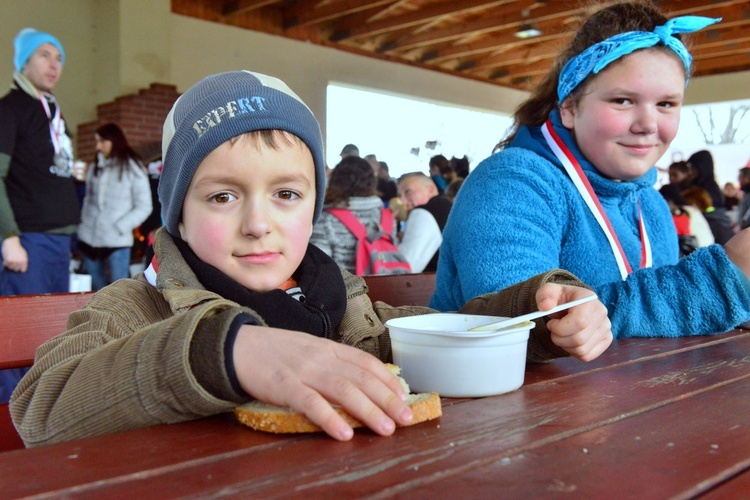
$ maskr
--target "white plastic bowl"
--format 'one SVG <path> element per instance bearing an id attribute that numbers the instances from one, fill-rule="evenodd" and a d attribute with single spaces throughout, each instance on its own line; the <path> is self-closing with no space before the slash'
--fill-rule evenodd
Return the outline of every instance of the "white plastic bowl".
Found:
<path id="1" fill-rule="evenodd" d="M 391 337 L 394 363 L 401 367 L 401 373 L 413 392 L 436 392 L 445 397 L 479 397 L 496 395 L 516 390 L 523 384 L 528 338 L 534 322 L 527 322 L 515 328 L 498 331 L 468 332 L 470 328 L 486 325 L 505 319 L 501 317 L 446 313 L 437 313 L 392 319 L 386 322 Z"/>

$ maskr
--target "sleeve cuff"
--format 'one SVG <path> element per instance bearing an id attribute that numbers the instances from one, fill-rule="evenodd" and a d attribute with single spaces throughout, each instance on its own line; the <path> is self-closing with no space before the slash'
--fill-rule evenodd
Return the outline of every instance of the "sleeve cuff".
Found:
<path id="1" fill-rule="evenodd" d="M 260 324 L 253 316 L 244 312 L 237 313 L 237 309 L 228 309 L 201 321 L 195 332 L 190 346 L 189 359 L 192 372 L 199 384 L 216 397 L 228 401 L 240 403 L 248 401 L 248 395 L 242 390 L 236 375 L 233 362 L 233 347 L 240 327 L 245 324 Z"/>
<path id="2" fill-rule="evenodd" d="M 557 269 L 534 276 L 523 282 L 511 286 L 495 293 L 489 293 L 472 299 L 461 308 L 460 312 L 465 313 L 485 314 L 498 316 L 513 317 L 539 310 L 536 305 L 536 293 L 539 288 L 546 283 L 552 283 L 590 288 L 568 271 Z M 527 361 L 536 363 L 548 361 L 555 358 L 570 356 L 567 352 L 553 343 L 546 325 L 548 318 L 544 317 L 535 320 L 535 327 L 531 330 L 527 348 Z"/>

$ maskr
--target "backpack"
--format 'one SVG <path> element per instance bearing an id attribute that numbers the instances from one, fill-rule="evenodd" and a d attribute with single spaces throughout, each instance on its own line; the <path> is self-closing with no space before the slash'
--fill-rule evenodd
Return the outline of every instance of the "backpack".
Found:
<path id="1" fill-rule="evenodd" d="M 336 217 L 358 240 L 355 269 L 355 274 L 360 276 L 365 275 L 403 274 L 411 273 L 411 267 L 404 256 L 393 242 L 392 236 L 388 229 L 393 227 L 393 218 L 389 209 L 383 208 L 381 212 L 380 228 L 373 240 L 368 239 L 366 228 L 352 212 L 346 209 L 325 209 Z"/>

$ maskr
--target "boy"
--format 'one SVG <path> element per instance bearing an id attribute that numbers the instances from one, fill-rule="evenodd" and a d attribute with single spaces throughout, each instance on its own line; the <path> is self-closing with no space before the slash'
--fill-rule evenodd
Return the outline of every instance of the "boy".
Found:
<path id="1" fill-rule="evenodd" d="M 394 317 L 435 311 L 420 307 L 393 308 L 379 302 L 373 310 L 362 279 L 340 270 L 324 253 L 307 242 L 323 207 L 325 166 L 320 128 L 311 112 L 287 86 L 278 79 L 242 70 L 209 76 L 180 96 L 165 121 L 163 142 L 164 164 L 159 190 L 165 228 L 156 233 L 154 261 L 143 275 L 114 283 L 96 294 L 84 310 L 71 314 L 68 331 L 39 348 L 33 368 L 12 396 L 11 411 L 16 427 L 28 446 L 89 436 L 160 423 L 183 421 L 230 410 L 254 398 L 301 411 L 337 440 L 349 440 L 354 433 L 327 401 L 336 402 L 378 434 L 387 435 L 412 418 L 401 387 L 380 361 L 390 358 L 390 342 L 382 323 Z M 607 347 L 612 338 L 603 306 L 593 302 L 571 309 L 566 317 L 548 322 L 552 336 L 542 327 L 530 342 L 531 354 L 538 359 L 571 353 L 584 360 L 593 359 Z M 544 308 L 591 293 L 582 288 L 549 284 L 532 293 L 544 281 L 574 282 L 573 276 L 563 272 L 552 272 L 511 290 L 478 298 L 467 305 L 466 311 L 519 315 L 538 304 Z"/>

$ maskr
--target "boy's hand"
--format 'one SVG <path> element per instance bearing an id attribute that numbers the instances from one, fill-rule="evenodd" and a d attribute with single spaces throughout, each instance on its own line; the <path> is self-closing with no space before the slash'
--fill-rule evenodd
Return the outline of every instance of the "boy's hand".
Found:
<path id="1" fill-rule="evenodd" d="M 351 439 L 354 430 L 331 408 L 331 403 L 339 404 L 351 415 L 378 434 L 389 435 L 395 431 L 395 422 L 406 425 L 412 418 L 412 413 L 405 401 L 407 396 L 399 382 L 377 358 L 358 349 L 300 332 L 256 326 L 244 325 L 239 331 L 233 350 L 235 371 L 243 389 L 258 400 L 281 406 L 287 406 L 304 414 L 333 438 L 344 441 Z"/>
<path id="2" fill-rule="evenodd" d="M 592 361 L 608 348 L 613 339 L 610 320 L 607 316 L 606 307 L 597 299 L 552 315 L 547 324 L 553 342 L 560 347 L 582 361 Z M 554 284 L 549 283 L 544 285 L 537 291 L 536 296 L 537 305 L 540 311 L 547 310 L 560 304 L 594 294 L 589 290 L 579 287 Z"/>

